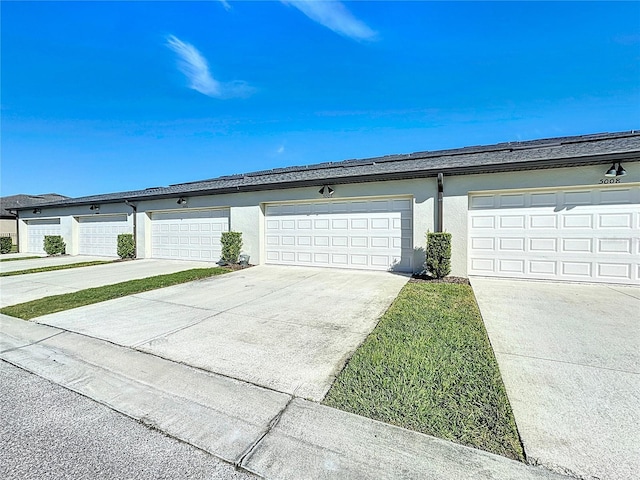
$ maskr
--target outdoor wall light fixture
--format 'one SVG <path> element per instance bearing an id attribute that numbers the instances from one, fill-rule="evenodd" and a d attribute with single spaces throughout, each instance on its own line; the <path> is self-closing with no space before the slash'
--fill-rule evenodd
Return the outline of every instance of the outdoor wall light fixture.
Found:
<path id="1" fill-rule="evenodd" d="M 100 206 L 96 204 L 94 204 L 90 206 L 90 210 L 95 211 L 97 213 L 99 212 L 100 208 Z"/>
<path id="2" fill-rule="evenodd" d="M 324 185 L 319 191 L 320 194 L 324 196 L 322 197 L 329 198 L 333 195 L 334 191 L 334 189 L 327 185 Z"/>
<path id="3" fill-rule="evenodd" d="M 187 199 L 183 197 L 180 197 L 176 203 L 179 205 L 186 205 L 187 203 Z"/>
<path id="4" fill-rule="evenodd" d="M 39 214 L 41 213 L 41 209 L 37 208 L 35 208 L 32 213 L 35 214 Z"/>
<path id="5" fill-rule="evenodd" d="M 622 166 L 621 163 L 613 163 L 611 167 L 609 168 L 605 174 L 606 177 L 614 177 L 625 176 L 626 172 Z"/>

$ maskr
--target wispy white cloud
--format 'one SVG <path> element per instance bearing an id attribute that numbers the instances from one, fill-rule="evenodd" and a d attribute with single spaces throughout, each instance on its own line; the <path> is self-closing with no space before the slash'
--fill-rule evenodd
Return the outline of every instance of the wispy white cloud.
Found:
<path id="1" fill-rule="evenodd" d="M 205 95 L 213 97 L 219 97 L 221 93 L 221 84 L 211 76 L 208 65 L 206 60 L 194 46 L 181 40 L 171 34 L 167 39 L 167 46 L 177 54 L 179 59 L 179 68 L 184 75 L 189 79 L 191 88 Z"/>
<path id="2" fill-rule="evenodd" d="M 326 1 L 310 0 L 280 0 L 285 4 L 291 5 L 299 10 L 311 19 L 341 35 L 357 40 L 374 40 L 378 33 L 373 30 L 363 22 L 354 17 L 348 9 L 344 6 L 342 2 L 335 0 Z"/>
<path id="3" fill-rule="evenodd" d="M 247 97 L 254 93 L 255 89 L 243 81 L 223 82 L 218 81 L 211 75 L 207 61 L 201 53 L 192 45 L 179 39 L 173 35 L 168 35 L 166 45 L 178 55 L 178 66 L 181 72 L 186 76 L 190 83 L 189 87 L 209 97 L 224 99 L 240 97 Z"/>
<path id="4" fill-rule="evenodd" d="M 231 6 L 227 0 L 219 0 L 219 1 L 223 6 L 225 9 L 225 10 L 229 11 L 231 8 Z"/>
<path id="5" fill-rule="evenodd" d="M 284 153 L 285 149 L 285 147 L 284 145 L 280 145 L 277 149 L 276 152 L 277 154 L 281 154 Z"/>

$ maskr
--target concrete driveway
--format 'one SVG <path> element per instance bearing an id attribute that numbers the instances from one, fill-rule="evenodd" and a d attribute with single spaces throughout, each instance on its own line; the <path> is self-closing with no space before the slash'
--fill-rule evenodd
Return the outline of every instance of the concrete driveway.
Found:
<path id="1" fill-rule="evenodd" d="M 8 259 L 23 258 L 23 259 L 29 257 L 44 257 L 48 256 L 46 254 L 28 253 L 17 252 L 15 253 L 0 254 L 0 259 L 4 260 Z"/>
<path id="2" fill-rule="evenodd" d="M 90 256 L 76 256 L 64 255 L 62 256 L 42 256 L 38 258 L 0 262 L 0 273 L 9 272 L 52 266 L 64 265 L 76 263 L 96 261 L 112 261 L 116 259 L 112 257 Z M 15 254 L 24 257 L 32 256 L 27 254 Z M 2 259 L 6 258 L 3 254 Z"/>
<path id="3" fill-rule="evenodd" d="M 209 263 L 151 259 L 138 260 L 46 272 L 6 277 L 0 277 L 0 308 L 49 296 L 74 292 L 78 290 L 163 274 L 167 274 L 194 268 L 208 268 L 216 265 Z M 100 257 L 58 257 L 56 258 L 81 259 L 78 261 L 90 261 L 94 259 L 105 259 Z M 25 265 L 32 260 L 22 260 L 13 262 L 5 262 L 9 264 L 18 263 L 24 264 L 26 268 L 37 268 Z M 33 262 L 42 262 L 48 259 L 34 259 Z"/>
<path id="4" fill-rule="evenodd" d="M 640 469 L 640 356 L 640 287 L 596 285 L 472 278 L 471 282 L 502 374 L 525 450 L 530 461 L 581 478 L 627 479 L 635 476 Z"/>
<path id="5" fill-rule="evenodd" d="M 376 325 L 378 319 L 393 301 L 409 278 L 391 273 L 295 267 L 258 266 L 221 276 L 149 292 L 38 318 L 38 322 L 101 339 L 282 392 L 318 401 L 323 398 L 345 362 Z"/>

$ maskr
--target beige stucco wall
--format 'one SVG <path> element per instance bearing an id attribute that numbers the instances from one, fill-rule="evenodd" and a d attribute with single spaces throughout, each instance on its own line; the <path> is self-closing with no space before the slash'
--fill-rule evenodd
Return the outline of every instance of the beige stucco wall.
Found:
<path id="1" fill-rule="evenodd" d="M 15 235 L 17 232 L 16 220 L 14 219 L 0 219 L 0 233 Z"/>
<path id="2" fill-rule="evenodd" d="M 176 204 L 178 197 L 163 199 L 137 202 L 139 212 L 145 215 L 143 232 L 138 222 L 138 256 L 148 258 L 151 254 L 151 224 L 150 217 L 152 212 L 169 211 L 184 211 L 211 208 L 228 208 L 230 215 L 230 229 L 243 232 L 243 252 L 250 255 L 252 263 L 259 264 L 264 262 L 264 206 L 269 203 L 306 201 L 324 199 L 318 191 L 321 186 L 253 192 L 242 192 L 230 194 L 188 197 L 187 207 L 181 207 Z M 363 198 L 385 196 L 413 196 L 413 220 L 414 226 L 413 247 L 415 252 L 414 269 L 420 268 L 423 262 L 426 230 L 434 228 L 434 204 L 433 199 L 437 188 L 435 178 L 342 185 L 333 185 L 334 190 L 333 199 Z"/>
<path id="3" fill-rule="evenodd" d="M 620 178 L 620 184 L 600 185 L 605 180 L 604 173 L 610 164 L 604 165 L 473 175 L 445 176 L 443 209 L 444 215 L 444 230 L 452 233 L 452 275 L 467 276 L 467 236 L 468 196 L 470 192 L 515 189 L 531 189 L 582 186 L 600 186 L 608 188 L 640 181 L 640 162 L 625 162 L 626 176 Z M 243 232 L 243 252 L 251 255 L 251 263 L 261 264 L 264 260 L 264 205 L 274 202 L 291 202 L 323 199 L 318 191 L 321 185 L 311 187 L 189 197 L 187 205 L 183 207 L 176 204 L 178 197 L 159 200 L 137 201 L 137 232 L 138 254 L 139 258 L 149 258 L 151 254 L 151 213 L 161 211 L 183 211 L 212 208 L 228 208 L 230 213 L 230 229 Z M 340 185 L 334 185 L 333 199 L 344 199 L 386 196 L 411 196 L 413 200 L 413 226 L 414 270 L 419 270 L 423 263 L 426 231 L 434 231 L 437 190 L 436 178 L 432 178 Z M 89 206 L 43 209 L 42 215 L 33 215 L 30 211 L 21 213 L 21 218 L 40 218 L 61 217 L 62 230 L 70 253 L 77 252 L 77 216 L 89 214 Z M 122 202 L 115 204 L 101 204 L 100 214 L 119 213 L 131 214 L 132 209 Z M 26 247 L 26 229 L 22 220 L 20 232 L 21 243 Z"/>
<path id="4" fill-rule="evenodd" d="M 15 219 L 0 219 L 0 232 L 1 236 L 10 236 L 14 245 L 17 241 L 17 223 Z"/>

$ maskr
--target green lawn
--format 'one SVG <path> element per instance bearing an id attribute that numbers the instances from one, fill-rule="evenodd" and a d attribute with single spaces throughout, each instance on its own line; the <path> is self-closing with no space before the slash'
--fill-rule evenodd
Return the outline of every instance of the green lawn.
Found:
<path id="1" fill-rule="evenodd" d="M 323 403 L 330 406 L 417 431 L 519 460 L 524 460 L 523 452 L 502 379 L 479 312 L 472 289 L 467 285 L 440 283 L 409 283 L 404 288 L 372 333 L 354 355 L 336 380 Z"/>
<path id="2" fill-rule="evenodd" d="M 193 269 L 175 273 L 128 281 L 115 284 L 81 290 L 73 293 L 51 296 L 36 300 L 2 308 L 0 313 L 27 320 L 44 315 L 100 302 L 151 290 L 188 282 L 230 272 L 231 270 L 225 268 L 216 267 L 212 268 L 205 268 Z"/>
<path id="3" fill-rule="evenodd" d="M 73 264 L 55 265 L 15 271 L 7 272 L 0 273 L 0 277 L 12 276 L 19 275 L 52 271 L 76 268 L 98 265 L 113 263 L 115 260 L 109 260 L 105 261 L 94 261 L 74 263 Z"/>
<path id="4" fill-rule="evenodd" d="M 0 258 L 0 262 L 16 261 L 23 260 L 35 259 L 39 258 L 43 258 L 44 257 L 36 256 L 28 256 L 24 257 L 20 257 L 4 258 Z"/>

